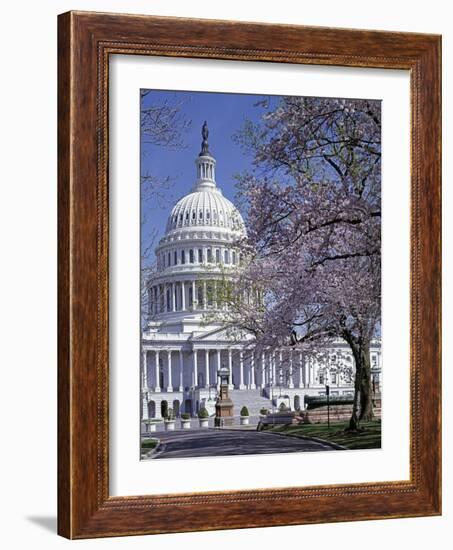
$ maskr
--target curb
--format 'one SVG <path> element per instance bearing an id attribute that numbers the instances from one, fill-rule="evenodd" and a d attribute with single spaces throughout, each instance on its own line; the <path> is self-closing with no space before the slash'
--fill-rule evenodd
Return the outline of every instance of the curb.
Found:
<path id="1" fill-rule="evenodd" d="M 145 460 L 155 458 L 155 456 L 154 455 L 162 453 L 165 447 L 165 443 L 163 443 L 158 438 L 154 438 L 159 440 L 156 446 L 148 451 L 143 457 L 142 460 Z"/>

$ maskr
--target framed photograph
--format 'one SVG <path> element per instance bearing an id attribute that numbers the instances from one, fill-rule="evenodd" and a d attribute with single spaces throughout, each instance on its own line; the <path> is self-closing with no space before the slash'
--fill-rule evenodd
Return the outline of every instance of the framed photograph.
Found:
<path id="1" fill-rule="evenodd" d="M 440 225 L 441 108 L 440 37 L 433 35 L 80 12 L 59 15 L 58 197 L 59 211 L 58 531 L 67 539 L 434 515 L 441 514 Z"/>

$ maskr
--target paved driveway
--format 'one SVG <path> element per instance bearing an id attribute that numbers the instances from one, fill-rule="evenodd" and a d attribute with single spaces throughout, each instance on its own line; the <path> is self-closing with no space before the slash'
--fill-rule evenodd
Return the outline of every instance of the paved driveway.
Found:
<path id="1" fill-rule="evenodd" d="M 301 452 L 324 451 L 337 450 L 327 442 L 322 442 L 311 439 L 302 439 L 280 435 L 274 433 L 253 431 L 249 430 L 207 429 L 197 430 L 167 432 L 159 433 L 160 445 L 150 458 L 156 459 L 167 458 L 181 458 L 205 456 L 216 456 L 239 455 L 283 453 Z"/>

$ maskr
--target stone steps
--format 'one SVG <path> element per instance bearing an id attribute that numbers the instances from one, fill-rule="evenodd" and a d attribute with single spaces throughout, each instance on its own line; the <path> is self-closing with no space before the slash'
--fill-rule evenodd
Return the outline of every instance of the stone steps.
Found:
<path id="1" fill-rule="evenodd" d="M 239 415 L 242 407 L 246 406 L 249 412 L 250 416 L 255 416 L 259 415 L 260 409 L 264 408 L 271 409 L 271 400 L 266 397 L 262 396 L 260 390 L 231 390 L 229 395 L 234 405 L 234 414 Z"/>

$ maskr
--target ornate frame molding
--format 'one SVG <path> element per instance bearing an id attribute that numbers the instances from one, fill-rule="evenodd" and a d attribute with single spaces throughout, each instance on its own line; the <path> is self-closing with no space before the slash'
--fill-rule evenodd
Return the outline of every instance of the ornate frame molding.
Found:
<path id="1" fill-rule="evenodd" d="M 441 291 L 440 226 L 441 144 L 440 37 L 431 35 L 142 16 L 70 12 L 59 16 L 59 119 L 58 136 L 59 158 L 58 176 L 59 194 L 59 306 L 58 393 L 59 403 L 58 532 L 67 538 L 78 538 L 341 521 L 441 514 L 441 442 L 440 303 Z M 108 487 L 108 407 L 108 92 L 110 55 L 149 55 L 347 66 L 410 70 L 411 77 L 411 375 L 411 440 L 409 481 L 150 496 L 110 497 Z M 253 501 L 253 512 L 242 512 Z M 217 513 L 218 502 L 223 504 L 222 515 Z M 204 513 L 197 513 L 202 503 Z"/>

